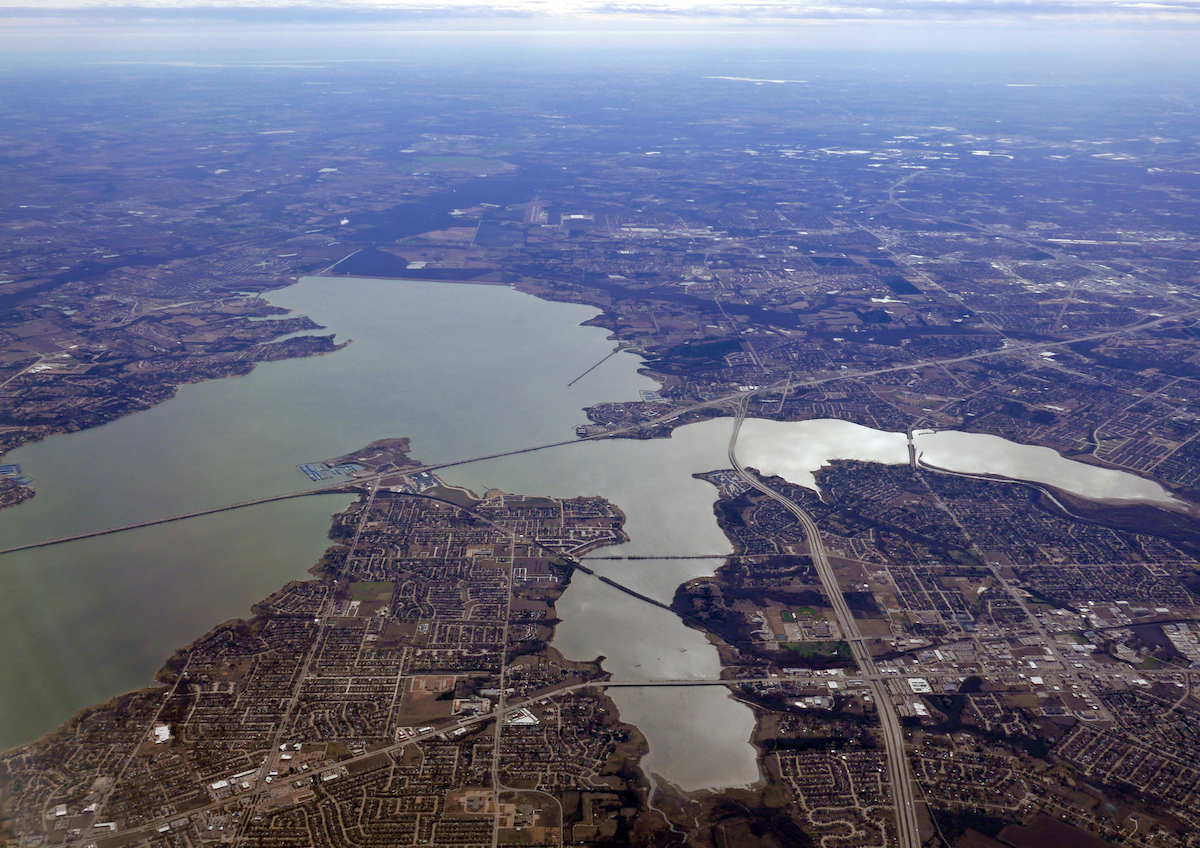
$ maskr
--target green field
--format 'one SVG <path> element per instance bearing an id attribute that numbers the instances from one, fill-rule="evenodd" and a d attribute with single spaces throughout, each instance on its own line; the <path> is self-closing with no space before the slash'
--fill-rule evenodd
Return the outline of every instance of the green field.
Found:
<path id="1" fill-rule="evenodd" d="M 841 641 L 820 641 L 818 642 L 795 642 L 783 643 L 783 647 L 800 655 L 807 658 L 830 658 L 849 659 L 851 655 L 848 644 Z"/>
<path id="2" fill-rule="evenodd" d="M 394 586 L 393 582 L 374 582 L 367 581 L 351 583 L 348 588 L 351 599 L 362 602 L 378 600 L 384 601 L 390 599 Z"/>

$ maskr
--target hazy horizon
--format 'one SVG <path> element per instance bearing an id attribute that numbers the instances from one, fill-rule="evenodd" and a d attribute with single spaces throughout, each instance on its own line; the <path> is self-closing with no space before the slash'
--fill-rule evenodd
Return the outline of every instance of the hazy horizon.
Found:
<path id="1" fill-rule="evenodd" d="M 138 0 L 132 4 L 110 0 L 0 0 L 0 50 L 12 64 L 32 61 L 189 61 L 218 53 L 226 61 L 401 61 L 422 58 L 419 53 L 467 43 L 475 50 L 525 50 L 544 55 L 569 54 L 571 63 L 586 62 L 594 49 L 635 51 L 635 60 L 650 66 L 716 50 L 725 58 L 779 62 L 817 53 L 963 57 L 986 64 L 1007 61 L 1018 71 L 1035 74 L 1053 66 L 1089 66 L 1107 76 L 1136 75 L 1142 66 L 1158 72 L 1194 68 L 1195 45 L 1200 34 L 1200 0 L 1142 3 L 1117 0 L 804 0 L 658 0 L 622 3 L 605 0 L 347 0 Z M 466 51 L 456 59 L 469 63 L 482 57 Z"/>

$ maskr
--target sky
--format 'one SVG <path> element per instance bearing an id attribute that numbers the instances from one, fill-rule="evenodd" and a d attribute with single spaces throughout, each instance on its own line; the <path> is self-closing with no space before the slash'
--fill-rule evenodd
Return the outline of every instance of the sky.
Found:
<path id="1" fill-rule="evenodd" d="M 1104 23 L 1200 21 L 1200 0 L 133 0 L 0 0 L 0 8 L 10 15 L 19 11 L 35 17 L 77 10 L 118 12 L 125 9 L 159 13 L 188 10 L 222 10 L 233 13 L 288 11 L 294 14 L 387 12 L 394 15 L 427 16 L 514 16 L 555 20 L 588 18 L 627 19 L 637 18 L 782 21 L 847 19 L 869 21 L 904 20 L 911 21 L 976 20 L 1028 21 L 1066 19 Z"/>
<path id="2" fill-rule="evenodd" d="M 412 34 L 510 33 L 551 42 L 562 32 L 561 45 L 603 40 L 651 50 L 694 38 L 716 45 L 731 32 L 743 42 L 855 51 L 932 51 L 1054 55 L 1086 53 L 1098 68 L 1108 62 L 1187 66 L 1189 76 L 1200 73 L 1200 0 L 0 0 L 0 65 L 26 61 L 26 57 L 103 49 L 130 52 L 194 48 L 252 50 L 279 44 L 281 49 L 339 49 L 349 55 L 362 48 L 387 51 Z"/>

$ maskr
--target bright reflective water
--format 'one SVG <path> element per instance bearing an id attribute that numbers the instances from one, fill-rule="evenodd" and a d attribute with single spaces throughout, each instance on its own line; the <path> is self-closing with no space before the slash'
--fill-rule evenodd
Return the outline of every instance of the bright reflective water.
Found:
<path id="1" fill-rule="evenodd" d="M 914 433 L 913 439 L 918 459 L 925 465 L 961 473 L 987 475 L 1042 483 L 1088 498 L 1155 502 L 1167 506 L 1178 506 L 1182 503 L 1156 483 L 1132 474 L 1067 459 L 1050 448 L 1018 444 L 989 434 L 923 430 Z M 908 463 L 907 434 L 882 431 L 840 420 L 814 420 L 787 422 L 749 419 L 743 424 L 738 443 L 738 456 L 744 465 L 752 466 L 768 474 L 777 474 L 792 482 L 815 490 L 814 471 L 834 459 L 900 464 Z"/>
<path id="2" fill-rule="evenodd" d="M 1151 501 L 1168 506 L 1182 506 L 1181 502 L 1156 483 L 1129 473 L 1095 466 L 1067 459 L 1050 448 L 1019 444 L 988 434 L 943 431 L 937 432 L 919 431 L 913 435 L 920 462 L 931 466 L 964 473 L 992 475 L 1041 483 L 1078 495 L 1094 499 L 1131 500 Z"/>

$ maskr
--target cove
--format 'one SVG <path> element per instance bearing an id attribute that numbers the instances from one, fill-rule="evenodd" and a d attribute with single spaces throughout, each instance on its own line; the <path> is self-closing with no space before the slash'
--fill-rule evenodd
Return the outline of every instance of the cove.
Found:
<path id="1" fill-rule="evenodd" d="M 1100 500 L 1141 501 L 1169 507 L 1187 506 L 1156 483 L 1130 473 L 1067 459 L 1050 448 L 1015 443 L 994 435 L 948 431 L 917 430 L 912 436 L 918 461 L 927 466 L 953 472 L 984 475 L 1045 484 L 1079 496 Z M 790 422 L 749 419 L 743 424 L 738 443 L 738 455 L 744 463 L 770 475 L 777 474 L 793 483 L 816 490 L 814 472 L 833 460 L 842 459 L 897 465 L 908 463 L 907 434 L 882 431 L 840 420 L 813 420 Z"/>

